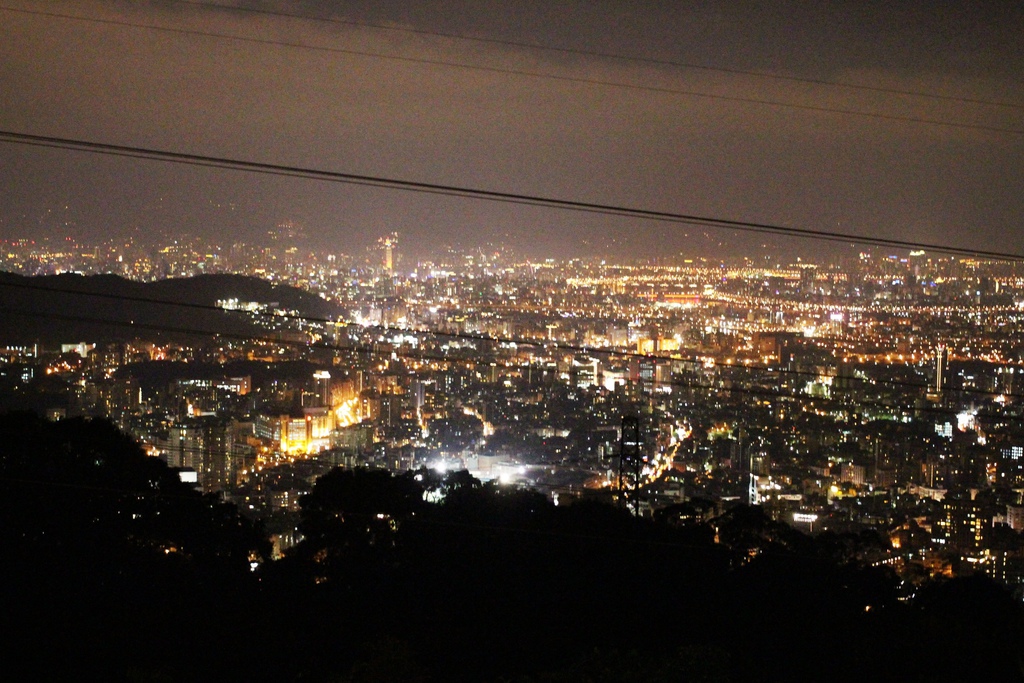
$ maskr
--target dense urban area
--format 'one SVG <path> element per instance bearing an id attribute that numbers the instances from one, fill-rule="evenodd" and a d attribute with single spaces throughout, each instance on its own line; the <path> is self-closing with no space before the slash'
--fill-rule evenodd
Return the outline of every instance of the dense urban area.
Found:
<path id="1" fill-rule="evenodd" d="M 0 3 L 0 582 L 0 676 L 3 680 L 294 683 L 1024 683 L 1024 2 L 653 2 L 421 0 L 10 0 Z"/>
<path id="2" fill-rule="evenodd" d="M 760 256 L 719 260 L 680 256 L 645 262 L 522 259 L 504 247 L 444 250 L 431 261 L 406 261 L 395 233 L 356 256 L 305 251 L 300 227 L 287 222 L 269 233 L 265 244 L 221 246 L 184 237 L 155 245 L 126 240 L 90 245 L 67 241 L 8 241 L 0 249 L 8 324 L 0 365 L 1 405 L 6 411 L 30 411 L 58 425 L 81 417 L 107 419 L 190 488 L 237 507 L 243 521 L 265 530 L 269 546 L 245 555 L 255 573 L 296 555 L 321 564 L 310 520 L 321 488 L 409 483 L 426 504 L 442 501 L 462 486 L 598 516 L 598 505 L 674 529 L 707 532 L 707 547 L 728 546 L 742 566 L 779 545 L 798 550 L 830 544 L 829 557 L 888 577 L 894 603 L 912 604 L 922 589 L 956 578 L 986 577 L 1021 599 L 1024 580 L 1024 431 L 1021 427 L 1024 341 L 1017 332 L 1024 312 L 1024 273 L 1020 265 L 917 251 L 893 254 L 877 248 L 834 262 Z M 412 508 L 374 512 L 371 547 L 409 523 Z M 135 285 L 202 282 L 209 302 L 131 289 Z M 113 309 L 143 304 L 164 311 L 158 323 L 113 319 Z M 17 306 L 28 294 L 64 297 L 63 316 Z M 203 314 L 241 318 L 255 333 L 202 327 Z M 679 655 L 691 667 L 708 653 L 700 650 Z"/>

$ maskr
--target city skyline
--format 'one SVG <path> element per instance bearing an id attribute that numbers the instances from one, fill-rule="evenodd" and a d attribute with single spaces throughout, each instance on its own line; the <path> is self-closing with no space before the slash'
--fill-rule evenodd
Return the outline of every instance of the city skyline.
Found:
<path id="1" fill-rule="evenodd" d="M 496 0 L 78 0 L 0 2 L 0 546 L 4 547 L 4 666 L 48 680 L 108 680 L 705 681 L 1021 680 L 1024 630 L 1024 307 L 1024 4 L 1003 2 L 615 2 L 507 3 Z"/>
<path id="2" fill-rule="evenodd" d="M 635 14 L 607 5 L 570 5 L 555 11 L 490 12 L 441 4 L 303 5 L 247 4 L 232 11 L 205 3 L 136 4 L 101 2 L 59 8 L 25 1 L 6 8 L 3 79 L 12 95 L 0 122 L 0 130 L 480 188 L 906 240 L 1022 251 L 1020 164 L 1022 148 L 1020 57 L 1012 37 L 1021 25 L 1019 10 L 997 2 L 937 10 L 919 2 L 861 11 L 835 4 L 810 10 L 776 2 L 754 15 L 714 4 L 690 11 L 656 3 Z M 59 236 L 70 226 L 89 237 L 159 231 L 195 234 L 224 243 L 251 241 L 286 219 L 304 225 L 316 249 L 351 252 L 394 230 L 413 259 L 445 243 L 467 246 L 500 241 L 548 255 L 654 258 L 688 252 L 829 251 L 829 245 L 495 203 L 320 183 L 2 143 L 0 157 L 9 181 L 0 200 L 0 237 Z"/>
<path id="3" fill-rule="evenodd" d="M 620 264 L 593 259 L 522 261 L 503 253 L 450 252 L 448 262 L 395 271 L 397 236 L 385 235 L 365 260 L 333 255 L 305 260 L 291 246 L 300 228 L 284 223 L 261 249 L 229 249 L 223 262 L 186 240 L 148 251 L 117 245 L 5 244 L 0 253 L 0 274 L 0 427 L 7 544 L 12 556 L 10 631 L 23 641 L 88 644 L 34 666 L 52 679 L 70 679 L 88 671 L 174 671 L 182 678 L 281 679 L 297 671 L 386 671 L 383 680 L 412 680 L 416 671 L 448 680 L 504 680 L 513 672 L 539 676 L 589 657 L 614 679 L 698 670 L 700 656 L 673 655 L 677 642 L 717 653 L 708 668 L 724 680 L 815 680 L 834 667 L 833 680 L 862 680 L 880 667 L 954 681 L 977 675 L 1017 681 L 1024 584 L 1024 433 L 1021 429 L 1024 287 L 1020 264 L 916 252 L 904 258 L 864 253 L 848 264 L 701 260 L 680 264 Z M 404 655 L 404 670 L 360 661 L 360 640 Z M 221 642 L 245 624 L 239 644 L 202 657 L 167 640 Z M 452 614 L 445 628 L 490 633 L 494 644 L 437 633 L 436 614 Z M 585 604 L 587 632 L 537 614 L 578 614 Z M 871 654 L 870 673 L 844 662 L 852 643 Z M 623 580 L 652 587 L 650 600 L 608 588 Z M 807 624 L 819 625 L 820 642 L 808 641 Z M 331 616 L 346 630 L 324 635 Z M 57 602 L 34 597 L 56 591 L 68 596 Z"/>

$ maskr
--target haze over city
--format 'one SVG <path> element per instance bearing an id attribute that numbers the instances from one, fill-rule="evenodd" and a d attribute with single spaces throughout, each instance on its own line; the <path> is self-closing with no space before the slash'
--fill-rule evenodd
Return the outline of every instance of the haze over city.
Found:
<path id="1" fill-rule="evenodd" d="M 0 507 L 2 670 L 41 679 L 591 683 L 595 681 L 1024 681 L 1024 59 L 1021 3 L 833 2 L 425 2 L 0 0 Z"/>
<path id="2" fill-rule="evenodd" d="M 1024 58 L 1017 46 L 1022 10 L 1013 3 L 989 2 L 955 6 L 777 2 L 763 5 L 646 3 L 641 11 L 611 3 L 566 3 L 555 6 L 466 3 L 314 3 L 86 2 L 62 5 L 11 0 L 3 9 L 0 79 L 6 95 L 0 130 L 243 160 L 912 241 L 1021 251 Z M 448 243 L 468 247 L 501 241 L 535 258 L 588 256 L 745 255 L 766 249 L 821 254 L 821 244 L 586 214 L 9 144 L 1 145 L 0 235 L 6 238 L 131 236 L 135 231 L 193 235 L 224 243 L 252 241 L 285 220 L 300 223 L 317 249 L 353 253 L 392 231 L 402 233 L 406 254 L 415 260 Z"/>

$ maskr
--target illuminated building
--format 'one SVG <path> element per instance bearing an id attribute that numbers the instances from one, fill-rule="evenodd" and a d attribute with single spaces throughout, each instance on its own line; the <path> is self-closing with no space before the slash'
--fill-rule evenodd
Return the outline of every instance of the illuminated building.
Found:
<path id="1" fill-rule="evenodd" d="M 983 547 L 985 533 L 990 524 L 990 520 L 985 520 L 981 505 L 966 494 L 948 495 L 942 500 L 942 515 L 937 522 L 941 535 L 940 539 L 949 548 L 965 552 L 977 550 Z"/>
<path id="2" fill-rule="evenodd" d="M 365 422 L 338 428 L 331 436 L 331 448 L 343 450 L 354 453 L 363 452 L 370 449 L 374 442 L 375 429 L 371 422 Z"/>
<path id="3" fill-rule="evenodd" d="M 310 404 L 311 407 L 323 407 L 330 408 L 332 404 L 332 381 L 330 373 L 324 370 L 321 370 L 314 373 L 313 377 L 315 384 L 314 391 L 314 395 Z"/>
<path id="4" fill-rule="evenodd" d="M 195 470 L 197 477 L 197 483 L 204 492 L 219 491 L 236 483 L 236 462 L 234 456 L 234 440 L 232 430 L 222 419 L 196 418 L 176 424 L 169 429 L 168 437 L 163 449 L 168 466 Z"/>
<path id="5" fill-rule="evenodd" d="M 394 271 L 396 260 L 396 254 L 398 243 L 398 237 L 397 233 L 392 233 L 383 237 L 378 240 L 382 253 L 382 263 L 384 274 L 390 277 L 394 275 Z"/>
<path id="6" fill-rule="evenodd" d="M 1008 526 L 1015 531 L 1019 532 L 1024 531 L 1024 506 L 1010 505 L 1007 508 L 1006 517 Z"/>
<path id="7" fill-rule="evenodd" d="M 866 479 L 866 474 L 864 466 L 851 463 L 843 463 L 840 469 L 840 482 L 848 482 L 856 486 L 864 486 Z"/>
<path id="8" fill-rule="evenodd" d="M 276 414 L 258 414 L 254 426 L 257 437 L 269 443 L 271 449 L 290 455 L 305 455 L 318 452 L 329 448 L 331 432 L 335 429 L 337 420 L 336 415 L 328 406 L 303 408 L 300 413 Z"/>
<path id="9" fill-rule="evenodd" d="M 935 363 L 935 378 L 933 387 L 933 391 L 937 394 L 941 393 L 945 387 L 947 381 L 948 369 L 948 350 L 944 345 L 940 345 L 937 349 Z"/>

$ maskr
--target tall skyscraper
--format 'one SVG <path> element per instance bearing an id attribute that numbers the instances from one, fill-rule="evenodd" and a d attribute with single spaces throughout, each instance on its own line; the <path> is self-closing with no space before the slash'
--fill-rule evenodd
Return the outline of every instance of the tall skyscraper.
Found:
<path id="1" fill-rule="evenodd" d="M 380 238 L 378 242 L 382 251 L 382 263 L 384 274 L 388 276 L 393 276 L 397 258 L 398 237 L 397 233 L 392 233 Z"/>
<path id="2" fill-rule="evenodd" d="M 934 381 L 933 390 L 936 394 L 942 392 L 948 379 L 948 350 L 944 345 L 940 345 L 937 350 L 936 355 L 935 379 Z"/>
<path id="3" fill-rule="evenodd" d="M 332 385 L 331 376 L 328 371 L 322 370 L 314 373 L 314 378 L 316 385 L 316 395 L 317 407 L 331 407 L 332 401 Z"/>
<path id="4" fill-rule="evenodd" d="M 267 232 L 269 243 L 267 254 L 271 259 L 283 264 L 294 264 L 298 258 L 298 248 L 306 238 L 305 232 L 300 224 L 289 220 L 285 220 Z"/>

